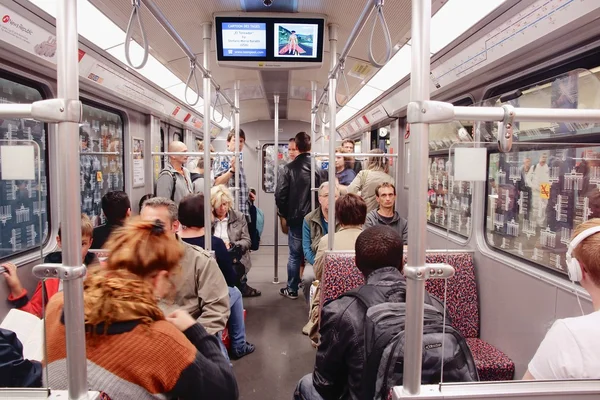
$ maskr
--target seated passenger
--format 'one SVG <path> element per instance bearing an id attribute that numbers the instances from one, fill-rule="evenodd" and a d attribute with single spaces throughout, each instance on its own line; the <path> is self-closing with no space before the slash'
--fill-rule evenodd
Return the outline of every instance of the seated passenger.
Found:
<path id="1" fill-rule="evenodd" d="M 356 195 L 352 194 L 342 195 L 336 202 L 335 207 L 335 214 L 336 220 L 339 224 L 339 228 L 334 234 L 334 243 L 333 250 L 342 251 L 354 251 L 357 237 L 361 234 L 366 215 L 366 204 L 363 199 Z M 319 310 L 320 284 L 313 296 L 310 313 L 309 322 L 313 324 L 309 329 L 309 335 L 312 342 L 313 346 L 317 345 L 319 337 L 318 329 L 319 325 Z M 316 279 L 322 281 L 325 265 L 325 253 L 328 248 L 328 234 L 321 238 L 315 259 L 314 269 Z"/>
<path id="2" fill-rule="evenodd" d="M 379 186 L 384 183 L 393 183 L 393 178 L 388 174 L 389 170 L 389 165 L 386 157 L 370 157 L 367 169 L 360 171 L 348 188 L 348 193 L 360 194 L 367 204 L 367 212 L 370 212 L 376 209 L 378 205 L 376 197 L 376 191 Z M 375 149 L 370 151 L 370 153 L 379 154 L 383 154 L 382 149 Z"/>
<path id="3" fill-rule="evenodd" d="M 125 221 L 131 214 L 131 204 L 127 194 L 123 191 L 112 191 L 105 194 L 102 198 L 102 210 L 106 218 L 106 223 L 93 229 L 93 249 L 102 249 L 106 242 L 110 234 L 114 229 L 123 225 Z"/>
<path id="4" fill-rule="evenodd" d="M 0 388 L 7 387 L 17 388 L 18 387 L 42 387 L 42 364 L 38 361 L 25 359 L 23 355 L 23 345 L 17 337 L 15 333 L 9 330 L 0 328 Z"/>
<path id="5" fill-rule="evenodd" d="M 152 193 L 148 193 L 150 194 L 145 194 L 139 201 L 138 213 L 140 213 L 143 207 L 144 202 L 149 199 L 152 198 L 157 197 Z"/>
<path id="6" fill-rule="evenodd" d="M 395 211 L 396 194 L 396 190 L 394 185 L 390 183 L 383 183 L 376 188 L 375 192 L 376 196 L 376 200 L 379 205 L 377 209 L 368 213 L 364 227 L 366 230 L 366 228 L 378 225 L 386 225 L 396 230 L 401 236 L 405 245 L 407 244 L 408 238 L 408 225 L 407 220 L 401 217 L 397 211 Z"/>
<path id="7" fill-rule="evenodd" d="M 251 287 L 247 283 L 247 275 L 252 266 L 250 255 L 251 240 L 246 219 L 243 213 L 233 210 L 233 198 L 228 188 L 223 185 L 216 185 L 211 190 L 211 205 L 215 219 L 213 222 L 213 232 L 215 236 L 223 240 L 226 246 L 234 259 L 234 267 L 240 279 L 238 285 L 243 297 L 253 297 L 262 295 L 260 291 Z"/>
<path id="8" fill-rule="evenodd" d="M 44 279 L 39 282 L 31 298 L 28 297 L 27 292 L 23 287 L 17 275 L 17 267 L 11 263 L 1 264 L 6 270 L 3 275 L 10 290 L 8 301 L 16 308 L 30 313 L 42 318 L 42 313 L 43 307 L 47 304 L 49 299 L 62 289 L 62 283 L 59 279 L 53 278 Z M 96 256 L 88 251 L 92 243 L 93 224 L 86 214 L 81 214 L 82 260 L 83 264 L 88 266 L 98 261 Z M 44 259 L 44 263 L 62 263 L 62 251 L 56 251 L 48 254 Z M 61 247 L 61 229 L 59 225 L 58 235 L 56 239 L 60 249 Z M 43 295 L 42 284 L 45 288 L 46 299 Z"/>
<path id="9" fill-rule="evenodd" d="M 144 220 L 152 221 L 159 220 L 164 224 L 166 231 L 178 239 L 184 247 L 184 255 L 180 263 L 181 267 L 173 281 L 175 286 L 174 305 L 187 311 L 204 327 L 209 334 L 216 335 L 220 338 L 220 332 L 224 330 L 229 316 L 229 293 L 226 281 L 219 269 L 215 260 L 202 248 L 183 242 L 176 233 L 179 228 L 178 213 L 177 207 L 173 201 L 159 196 L 146 201 L 142 209 L 141 216 Z M 160 304 L 166 308 L 166 304 Z"/>
<path id="10" fill-rule="evenodd" d="M 572 257 L 572 265 L 568 265 L 570 278 L 574 281 L 579 281 L 581 286 L 591 295 L 594 312 L 584 316 L 561 319 L 555 321 L 543 340 L 530 363 L 523 379 L 537 379 L 541 380 L 562 379 L 600 379 L 600 351 L 598 351 L 598 338 L 600 334 L 600 218 L 594 218 L 580 225 L 575 229 L 573 238 L 567 252 L 567 260 Z"/>
<path id="11" fill-rule="evenodd" d="M 231 352 L 232 358 L 238 359 L 255 351 L 255 347 L 246 341 L 246 337 L 244 317 L 244 309 L 241 292 L 235 287 L 237 280 L 236 274 L 232 265 L 232 261 L 228 251 L 223 241 L 215 236 L 211 236 L 211 246 L 215 253 L 216 260 L 229 288 L 229 295 L 230 315 L 228 323 L 231 340 Z M 205 242 L 204 196 L 200 194 L 196 194 L 187 197 L 182 200 L 179 206 L 179 220 L 183 228 L 180 232 L 180 237 L 187 243 L 204 248 Z"/>
<path id="12" fill-rule="evenodd" d="M 356 175 L 355 170 L 348 168 L 346 163 L 351 161 L 351 157 L 336 156 L 335 161 L 336 177 L 341 187 L 341 191 L 343 192 L 346 190 L 347 186 L 351 184 Z M 348 152 L 342 147 L 336 148 L 336 153 L 343 153 Z"/>
<path id="13" fill-rule="evenodd" d="M 84 296 L 83 300 L 86 335 L 87 379 L 89 389 L 104 392 L 111 399 L 183 398 L 237 399 L 238 395 L 236 380 L 228 363 L 220 352 L 218 341 L 185 311 L 177 310 L 165 317 L 158 305 L 158 299 L 169 297 L 184 251 L 183 246 L 160 221 L 146 221 L 136 218 L 114 232 L 105 247 L 110 251 L 106 268 L 93 268 L 84 282 Z M 64 315 L 64 297 L 59 293 L 49 302 L 46 319 L 48 383 L 53 389 L 67 389 L 68 379 Z"/>
<path id="14" fill-rule="evenodd" d="M 329 182 L 325 182 L 320 185 L 318 192 L 319 207 L 305 216 L 303 223 L 302 234 L 302 243 L 304 258 L 310 265 L 305 268 L 303 277 L 302 278 L 303 290 L 307 303 L 309 300 L 310 286 L 315 279 L 315 274 L 312 266 L 315 262 L 315 258 L 321 238 L 328 233 L 329 186 Z M 336 201 L 339 196 L 339 191 L 336 186 L 335 195 Z"/>

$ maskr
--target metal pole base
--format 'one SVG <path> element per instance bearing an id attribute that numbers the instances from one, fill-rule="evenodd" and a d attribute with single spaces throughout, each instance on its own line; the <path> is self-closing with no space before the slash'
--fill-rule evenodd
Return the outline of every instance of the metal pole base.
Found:
<path id="1" fill-rule="evenodd" d="M 274 278 L 272 282 L 274 284 L 278 284 L 280 283 L 278 278 Z"/>

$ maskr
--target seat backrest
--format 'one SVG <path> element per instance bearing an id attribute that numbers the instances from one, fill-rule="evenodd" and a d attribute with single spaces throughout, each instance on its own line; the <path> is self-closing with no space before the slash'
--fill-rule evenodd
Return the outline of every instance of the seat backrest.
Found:
<path id="1" fill-rule="evenodd" d="M 327 302 L 338 298 L 344 293 L 365 283 L 364 277 L 355 264 L 355 252 L 345 252 L 333 251 L 325 253 L 325 264 L 321 286 L 321 307 Z"/>
<path id="2" fill-rule="evenodd" d="M 455 268 L 455 275 L 448 279 L 446 302 L 446 307 L 452 320 L 452 325 L 461 332 L 464 337 L 471 338 L 477 338 L 479 334 L 478 294 L 475 277 L 475 273 L 472 253 L 430 253 L 426 254 L 426 263 L 447 263 L 451 265 Z M 444 297 L 444 279 L 430 279 L 426 281 L 426 290 L 443 301 Z"/>

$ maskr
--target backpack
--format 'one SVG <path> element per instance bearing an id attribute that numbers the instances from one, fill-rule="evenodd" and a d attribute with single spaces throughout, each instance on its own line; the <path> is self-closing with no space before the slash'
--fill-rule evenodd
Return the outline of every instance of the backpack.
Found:
<path id="1" fill-rule="evenodd" d="M 363 369 L 361 399 L 387 400 L 392 387 L 403 384 L 405 336 L 406 302 L 391 302 L 375 286 L 365 285 L 347 292 L 343 296 L 355 298 L 366 307 L 364 326 L 365 360 Z M 423 338 L 422 384 L 434 384 L 440 382 L 441 366 L 442 360 L 444 364 L 443 382 L 463 382 L 478 381 L 478 375 L 472 354 L 463 336 L 446 321 L 444 334 L 443 304 L 432 296 L 428 296 L 430 304 L 425 303 Z M 444 355 L 442 355 L 442 343 L 444 343 Z"/>
<path id="2" fill-rule="evenodd" d="M 257 216 L 256 219 L 256 228 L 258 232 L 259 237 L 261 236 L 264 228 L 264 214 L 262 210 L 260 208 L 256 207 Z"/>
<path id="3" fill-rule="evenodd" d="M 175 192 L 177 180 L 177 176 L 175 174 L 168 170 L 164 170 L 160 172 L 159 177 L 155 183 L 154 186 L 154 195 L 157 196 L 157 183 L 161 176 L 165 174 L 169 174 L 172 178 L 172 188 L 171 193 L 170 200 L 174 201 Z"/>

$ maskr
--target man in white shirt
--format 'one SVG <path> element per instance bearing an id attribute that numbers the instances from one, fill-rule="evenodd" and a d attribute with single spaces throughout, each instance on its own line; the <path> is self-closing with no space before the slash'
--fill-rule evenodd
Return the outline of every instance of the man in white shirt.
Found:
<path id="1" fill-rule="evenodd" d="M 536 379 L 542 380 L 559 379 L 600 379 L 600 343 L 598 339 L 600 335 L 600 218 L 594 218 L 580 225 L 576 228 L 570 245 L 571 255 L 577 261 L 569 263 L 570 276 L 572 280 L 579 281 L 581 285 L 590 295 L 592 299 L 594 310 L 591 314 L 576 317 L 557 320 L 549 330 L 530 363 L 523 379 L 527 380 Z"/>

